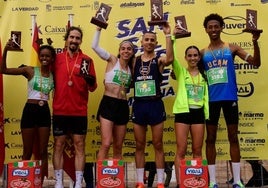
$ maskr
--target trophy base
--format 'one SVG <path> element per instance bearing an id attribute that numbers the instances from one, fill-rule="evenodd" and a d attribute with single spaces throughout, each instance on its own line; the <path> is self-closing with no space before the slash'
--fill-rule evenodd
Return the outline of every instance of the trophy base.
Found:
<path id="1" fill-rule="evenodd" d="M 99 20 L 94 17 L 93 16 L 90 22 L 91 22 L 91 23 L 96 25 L 104 29 L 106 29 L 108 25 L 108 23 L 104 22 L 103 22 Z"/>
<path id="2" fill-rule="evenodd" d="M 177 40 L 177 38 L 181 38 L 190 37 L 191 36 L 191 32 L 186 32 L 184 33 L 179 33 L 174 35 Z"/>
<path id="3" fill-rule="evenodd" d="M 251 29 L 247 28 L 243 30 L 243 32 L 252 33 L 261 33 L 264 31 L 261 29 Z"/>
<path id="4" fill-rule="evenodd" d="M 151 20 L 153 21 L 148 21 L 148 25 L 150 26 L 157 25 L 163 25 L 167 23 L 167 21 L 165 20 Z"/>

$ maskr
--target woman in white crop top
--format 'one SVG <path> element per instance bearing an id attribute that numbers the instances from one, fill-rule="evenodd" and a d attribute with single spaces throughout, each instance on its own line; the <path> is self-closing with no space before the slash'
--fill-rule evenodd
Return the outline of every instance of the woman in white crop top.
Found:
<path id="1" fill-rule="evenodd" d="M 28 94 L 27 101 L 24 107 L 21 119 L 21 123 L 20 126 L 22 135 L 23 147 L 23 153 L 22 160 L 30 160 L 34 152 L 35 159 L 42 160 L 42 179 L 39 183 L 42 185 L 44 177 L 48 175 L 48 151 L 47 151 L 50 132 L 51 124 L 51 116 L 49 106 L 47 100 L 49 99 L 49 95 L 50 91 L 54 88 L 53 79 L 50 69 L 50 65 L 54 62 L 56 55 L 55 49 L 52 46 L 46 45 L 41 46 L 38 53 L 38 58 L 41 64 L 41 67 L 36 67 L 23 65 L 17 68 L 7 68 L 6 62 L 7 56 L 7 52 L 13 50 L 12 45 L 10 40 L 4 48 L 2 60 L 0 64 L 0 73 L 8 75 L 23 75 L 28 81 Z"/>
<path id="2" fill-rule="evenodd" d="M 134 46 L 131 42 L 126 40 L 121 42 L 119 45 L 119 53 L 117 56 L 111 54 L 99 46 L 99 41 L 101 30 L 98 26 L 92 41 L 92 49 L 97 53 L 99 57 L 106 61 L 107 61 L 104 84 L 105 86 L 104 94 L 99 106 L 97 118 L 100 123 L 101 131 L 101 137 L 102 143 L 98 153 L 98 160 L 108 159 L 109 150 L 112 143 L 113 149 L 113 158 L 118 159 L 122 159 L 122 151 L 123 141 L 125 137 L 126 129 L 126 125 L 129 120 L 129 108 L 126 93 L 130 87 L 131 81 L 131 66 L 134 56 Z"/>

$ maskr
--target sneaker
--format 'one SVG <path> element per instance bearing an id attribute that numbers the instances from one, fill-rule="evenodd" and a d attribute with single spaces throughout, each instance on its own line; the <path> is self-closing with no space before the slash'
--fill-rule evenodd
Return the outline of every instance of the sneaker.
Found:
<path id="1" fill-rule="evenodd" d="M 233 184 L 233 188 L 245 188 L 245 187 L 241 181 L 240 181 L 235 184 Z"/>
<path id="2" fill-rule="evenodd" d="M 210 188 L 218 188 L 218 185 L 216 183 L 210 182 L 209 187 Z"/>
<path id="3" fill-rule="evenodd" d="M 144 184 L 140 182 L 136 183 L 136 188 L 145 188 Z"/>
<path id="4" fill-rule="evenodd" d="M 234 179 L 232 177 L 230 180 L 226 181 L 226 184 L 233 184 L 234 183 Z M 240 179 L 241 183 L 244 184 L 243 179 Z"/>
<path id="5" fill-rule="evenodd" d="M 157 186 L 157 188 L 165 188 L 165 187 L 163 183 L 158 183 Z"/>

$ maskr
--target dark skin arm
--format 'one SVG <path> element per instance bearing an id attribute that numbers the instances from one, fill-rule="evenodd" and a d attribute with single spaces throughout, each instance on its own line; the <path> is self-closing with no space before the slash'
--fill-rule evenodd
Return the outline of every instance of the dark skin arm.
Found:
<path id="1" fill-rule="evenodd" d="M 19 68 L 7 68 L 7 52 L 11 50 L 12 50 L 11 42 L 9 41 L 6 45 L 3 51 L 3 54 L 0 65 L 0 73 L 10 75 L 22 75 L 26 77 L 29 81 L 33 76 L 34 72 L 33 67 L 28 66 L 24 66 Z"/>

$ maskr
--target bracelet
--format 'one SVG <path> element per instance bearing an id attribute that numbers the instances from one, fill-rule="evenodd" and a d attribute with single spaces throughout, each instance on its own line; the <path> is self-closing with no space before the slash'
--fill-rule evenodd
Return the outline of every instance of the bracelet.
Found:
<path id="1" fill-rule="evenodd" d="M 250 55 L 248 52 L 244 60 L 247 61 L 247 60 Z"/>
<path id="2" fill-rule="evenodd" d="M 169 34 L 164 35 L 167 37 L 171 37 L 173 35 Z"/>

